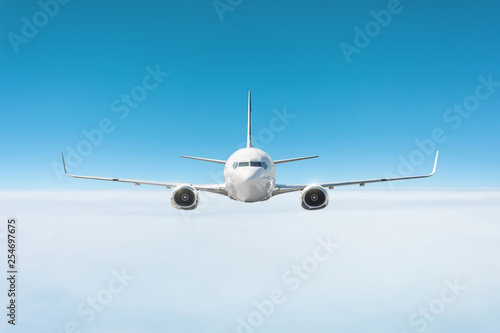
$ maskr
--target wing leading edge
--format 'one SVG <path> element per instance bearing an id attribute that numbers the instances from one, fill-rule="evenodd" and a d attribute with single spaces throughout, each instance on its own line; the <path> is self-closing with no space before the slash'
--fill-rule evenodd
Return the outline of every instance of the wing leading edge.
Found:
<path id="1" fill-rule="evenodd" d="M 357 185 L 364 186 L 365 184 L 372 183 L 390 181 L 414 179 L 431 177 L 435 173 L 437 165 L 438 155 L 438 150 L 436 153 L 433 169 L 431 173 L 426 175 L 402 177 L 387 178 L 364 180 L 348 181 L 342 182 L 322 183 L 316 184 L 323 187 L 331 189 L 338 186 Z M 272 195 L 276 195 L 290 192 L 303 190 L 307 186 L 311 184 L 301 185 L 296 185 L 276 184 L 276 187 Z"/>
<path id="2" fill-rule="evenodd" d="M 278 160 L 272 161 L 275 163 L 273 164 L 278 164 L 291 162 L 296 161 L 308 159 L 317 158 L 320 156 L 316 155 L 314 156 L 303 157 L 287 159 Z"/>
<path id="3" fill-rule="evenodd" d="M 227 162 L 223 160 L 213 159 L 205 158 L 189 156 L 184 155 L 180 155 L 180 157 L 190 159 L 205 161 L 215 163 L 224 164 Z"/>
<path id="4" fill-rule="evenodd" d="M 221 194 L 226 196 L 228 195 L 224 184 L 195 184 L 183 183 L 169 182 L 157 181 L 137 180 L 117 178 L 100 177 L 90 176 L 75 175 L 68 173 L 65 161 L 64 155 L 62 152 L 62 157 L 64 169 L 65 173 L 69 176 L 74 178 L 91 179 L 96 180 L 111 181 L 118 182 L 131 183 L 137 186 L 141 185 L 145 185 L 162 186 L 168 189 L 171 188 L 187 184 L 191 186 L 200 191 L 203 191 Z"/>

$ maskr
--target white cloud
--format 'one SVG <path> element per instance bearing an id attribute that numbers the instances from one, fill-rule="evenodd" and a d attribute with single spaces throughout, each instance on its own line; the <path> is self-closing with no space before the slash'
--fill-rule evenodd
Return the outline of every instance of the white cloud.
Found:
<path id="1" fill-rule="evenodd" d="M 418 327 L 409 325 L 409 315 L 440 295 L 445 280 L 457 278 L 469 288 L 429 326 L 429 331 L 449 331 L 460 332 L 460 328 L 480 327 L 482 332 L 494 332 L 500 301 L 498 283 L 500 276 L 498 262 L 500 250 L 500 191 L 390 191 L 361 189 L 331 191 L 331 205 L 322 211 L 311 212 L 301 209 L 298 194 L 280 195 L 265 203 L 243 204 L 218 196 L 210 196 L 208 205 L 188 218 L 170 205 L 170 191 L 138 191 L 83 192 L 55 191 L 20 191 L 0 192 L 1 213 L 19 218 L 20 289 L 19 328 L 23 331 L 63 332 L 66 322 L 76 321 L 84 332 L 236 332 L 238 316 L 246 316 L 254 310 L 253 302 L 265 299 L 273 289 L 280 288 L 287 292 L 287 299 L 256 332 L 340 332 L 416 332 Z M 283 272 L 312 254 L 319 238 L 329 234 L 343 245 L 292 293 L 282 281 Z M 135 278 L 88 324 L 75 312 L 78 306 L 107 286 L 115 271 L 123 269 Z"/>

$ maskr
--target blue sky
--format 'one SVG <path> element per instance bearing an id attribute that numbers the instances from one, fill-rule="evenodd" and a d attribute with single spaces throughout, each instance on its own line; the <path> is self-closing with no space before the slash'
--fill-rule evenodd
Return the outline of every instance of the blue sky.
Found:
<path id="1" fill-rule="evenodd" d="M 253 91 L 254 133 L 262 136 L 260 146 L 275 159 L 318 154 L 320 159 L 279 166 L 277 176 L 279 182 L 296 183 L 374 178 L 391 174 L 401 174 L 403 159 L 409 161 L 412 173 L 427 173 L 432 166 L 433 153 L 425 152 L 415 144 L 415 140 L 430 142 L 434 129 L 441 129 L 439 142 L 433 141 L 441 156 L 435 178 L 396 184 L 399 188 L 499 187 L 498 166 L 500 86 L 479 87 L 481 99 L 475 97 L 481 79 L 500 82 L 498 4 L 494 1 L 403 1 L 399 3 L 383 1 L 272 1 L 243 1 L 220 16 L 211 1 L 125 2 L 71 1 L 48 9 L 54 16 L 39 14 L 41 7 L 37 2 L 0 2 L 1 27 L 0 70 L 1 122 L 0 145 L 2 188 L 54 188 L 83 189 L 124 188 L 128 185 L 103 183 L 62 178 L 56 167 L 60 162 L 60 151 L 76 150 L 87 139 L 82 132 L 96 130 L 103 119 L 113 128 L 91 145 L 89 154 L 72 164 L 72 171 L 81 174 L 201 183 L 212 183 L 221 166 L 181 159 L 180 154 L 226 159 L 245 139 L 247 90 Z M 355 47 L 356 27 L 365 33 L 368 25 L 370 42 L 348 58 L 339 45 L 346 43 Z M 125 105 L 120 98 L 133 92 L 141 99 L 124 119 L 122 111 L 114 112 Z M 294 116 L 280 131 L 269 131 L 276 113 L 285 111 Z M 447 110 L 466 101 L 472 103 L 470 115 L 466 118 Z M 146 82 L 152 90 L 141 88 L 148 73 L 148 68 L 170 74 Z M 38 32 L 23 37 L 24 16 L 32 24 L 38 22 Z M 383 26 L 369 23 L 389 9 L 393 12 Z"/>

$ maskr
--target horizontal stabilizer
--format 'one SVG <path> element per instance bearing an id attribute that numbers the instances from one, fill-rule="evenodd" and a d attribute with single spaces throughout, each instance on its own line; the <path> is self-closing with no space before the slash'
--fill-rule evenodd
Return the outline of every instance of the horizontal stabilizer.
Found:
<path id="1" fill-rule="evenodd" d="M 224 164 L 227 162 L 223 160 L 212 159 L 196 157 L 188 156 L 181 155 L 182 158 L 187 158 L 192 159 L 205 161 L 210 162 L 222 164 Z"/>
<path id="2" fill-rule="evenodd" d="M 318 156 L 309 156 L 307 157 L 294 158 L 288 159 L 278 160 L 274 161 L 274 164 L 277 164 L 290 162 L 302 160 L 314 158 L 320 157 Z"/>

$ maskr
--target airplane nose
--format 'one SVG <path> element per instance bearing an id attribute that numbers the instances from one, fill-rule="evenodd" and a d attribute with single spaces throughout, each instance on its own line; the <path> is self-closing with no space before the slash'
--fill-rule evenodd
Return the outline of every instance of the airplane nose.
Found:
<path id="1" fill-rule="evenodd" d="M 247 169 L 243 171 L 240 175 L 241 182 L 242 181 L 250 181 L 255 180 L 261 177 L 262 176 L 260 170 L 252 168 L 247 168 Z"/>
<path id="2" fill-rule="evenodd" d="M 260 201 L 261 200 L 268 195 L 273 183 L 272 180 L 265 176 L 262 170 L 257 169 L 249 168 L 245 170 L 239 170 L 237 177 L 233 178 L 233 182 L 232 193 L 239 201 L 250 202 Z"/>

